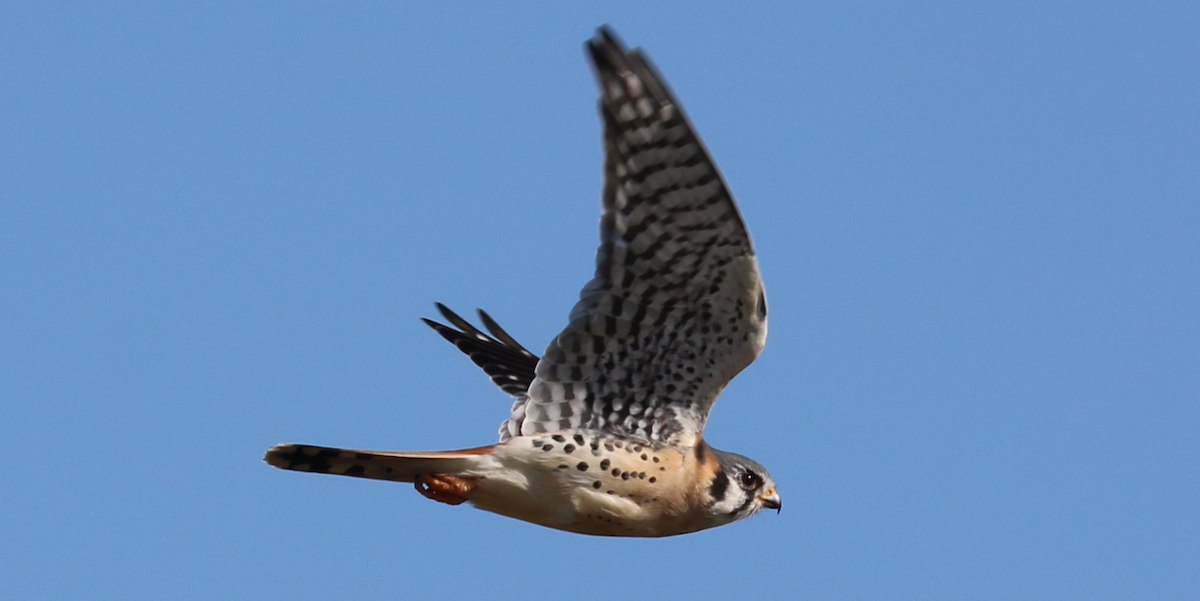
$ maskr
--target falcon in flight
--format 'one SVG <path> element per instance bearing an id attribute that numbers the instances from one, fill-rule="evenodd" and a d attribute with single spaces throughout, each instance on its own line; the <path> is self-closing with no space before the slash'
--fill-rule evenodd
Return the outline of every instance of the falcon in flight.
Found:
<path id="1" fill-rule="evenodd" d="M 367 451 L 284 443 L 267 450 L 265 462 L 284 469 L 413 483 L 422 496 L 453 505 L 469 501 L 477 508 L 552 528 L 591 535 L 657 537 L 688 533 L 729 523 L 782 504 L 774 482 L 764 467 L 745 456 L 714 449 L 701 437 L 708 413 L 723 387 L 761 352 L 767 332 L 765 296 L 749 234 L 721 175 L 666 84 L 638 49 L 627 51 L 609 29 L 602 27 L 586 46 L 598 80 L 605 155 L 600 240 L 594 278 L 584 286 L 565 329 L 551 341 L 540 359 L 525 349 L 481 310 L 479 314 L 489 336 L 439 303 L 438 308 L 450 325 L 424 321 L 478 364 L 502 390 L 516 398 L 509 416 L 501 425 L 497 445 L 440 452 Z"/>

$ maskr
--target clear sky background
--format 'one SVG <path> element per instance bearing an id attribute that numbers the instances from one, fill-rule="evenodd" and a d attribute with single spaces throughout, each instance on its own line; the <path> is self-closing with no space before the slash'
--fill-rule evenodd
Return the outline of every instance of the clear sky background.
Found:
<path id="1" fill-rule="evenodd" d="M 848 3 L 633 3 L 583 4 L 185 3 L 7 4 L 0 11 L 0 432 L 7 455 L 0 468 L 0 599 L 505 599 L 557 598 L 816 599 L 1200 599 L 1200 5 L 1194 2 Z M 581 46 L 602 22 L 648 53 L 674 88 L 729 181 L 757 245 L 771 311 L 768 347 L 717 403 L 705 438 L 765 463 L 779 484 L 786 508 L 718 529 L 659 541 L 572 535 L 422 498 L 406 485 L 278 471 L 260 462 L 264 449 L 280 441 L 418 451 L 490 444 L 510 402 L 467 359 L 418 321 L 439 300 L 465 314 L 482 306 L 531 350 L 545 348 L 593 270 L 601 177 L 596 92 Z"/>

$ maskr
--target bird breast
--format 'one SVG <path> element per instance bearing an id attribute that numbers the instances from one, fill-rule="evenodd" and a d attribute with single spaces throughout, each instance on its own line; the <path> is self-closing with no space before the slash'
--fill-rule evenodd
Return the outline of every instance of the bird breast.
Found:
<path id="1" fill-rule="evenodd" d="M 513 438 L 497 446 L 491 454 L 496 463 L 480 479 L 478 489 L 471 495 L 471 502 L 480 509 L 558 529 L 589 534 L 619 536 L 666 536 L 706 528 L 704 507 L 696 506 L 700 485 L 712 479 L 711 453 L 697 455 L 689 450 L 622 440 L 596 431 L 563 431 Z"/>

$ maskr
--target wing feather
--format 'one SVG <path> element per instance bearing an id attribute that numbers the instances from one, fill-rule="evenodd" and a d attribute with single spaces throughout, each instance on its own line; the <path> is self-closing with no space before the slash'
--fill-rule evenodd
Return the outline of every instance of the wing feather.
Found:
<path id="1" fill-rule="evenodd" d="M 473 362 L 484 370 L 492 381 L 505 392 L 515 397 L 519 397 L 525 394 L 534 378 L 534 371 L 539 358 L 526 349 L 504 330 L 484 310 L 477 310 L 480 317 L 491 336 L 483 333 L 461 317 L 440 303 L 436 303 L 438 310 L 456 329 L 428 319 L 422 320 L 469 357 Z"/>

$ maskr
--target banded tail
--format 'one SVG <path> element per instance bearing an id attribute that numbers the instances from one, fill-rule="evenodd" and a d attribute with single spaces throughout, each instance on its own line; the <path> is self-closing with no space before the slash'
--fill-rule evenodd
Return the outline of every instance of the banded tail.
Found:
<path id="1" fill-rule="evenodd" d="M 281 444 L 270 448 L 264 457 L 265 462 L 277 468 L 305 472 L 324 473 L 364 478 L 412 483 L 421 475 L 456 475 L 479 467 L 482 458 L 491 450 L 492 446 L 441 452 L 400 452 L 359 450 L 295 444 Z"/>

